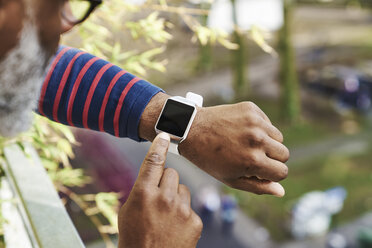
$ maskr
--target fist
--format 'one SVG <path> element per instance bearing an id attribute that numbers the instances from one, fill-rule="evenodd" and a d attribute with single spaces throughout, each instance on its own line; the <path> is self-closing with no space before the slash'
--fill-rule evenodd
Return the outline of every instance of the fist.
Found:
<path id="1" fill-rule="evenodd" d="M 200 109 L 192 126 L 188 137 L 179 147 L 180 153 L 196 165 L 222 182 L 234 188 L 259 194 L 272 194 L 280 197 L 285 194 L 284 189 L 278 182 L 286 178 L 288 173 L 288 168 L 284 163 L 289 159 L 289 150 L 282 144 L 283 136 L 279 130 L 273 125 L 263 111 L 252 102 L 244 102 L 239 104 L 229 105 L 224 105 Z"/>

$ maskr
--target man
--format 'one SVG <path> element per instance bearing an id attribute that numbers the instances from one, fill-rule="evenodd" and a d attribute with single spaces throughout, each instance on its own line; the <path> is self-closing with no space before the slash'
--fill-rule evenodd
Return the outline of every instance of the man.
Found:
<path id="1" fill-rule="evenodd" d="M 259 194 L 270 194 L 278 196 L 284 196 L 284 188 L 277 182 L 287 177 L 287 168 L 284 163 L 289 157 L 288 149 L 282 145 L 283 139 L 282 135 L 270 122 L 266 115 L 253 103 L 246 102 L 234 105 L 226 105 L 208 108 L 199 108 L 187 139 L 178 146 L 181 154 L 203 170 L 231 187 Z M 0 134 L 5 135 L 12 135 L 27 128 L 31 119 L 31 110 L 36 108 L 35 100 L 39 96 L 43 76 L 50 59 L 57 49 L 60 34 L 72 27 L 75 23 L 68 19 L 69 8 L 67 0 L 0 0 Z M 155 136 L 154 126 L 164 103 L 170 97 L 161 91 L 151 87 L 146 81 L 138 86 L 153 88 L 149 92 L 132 101 L 129 106 L 134 106 L 134 117 L 122 109 L 120 98 L 112 101 L 117 103 L 117 113 L 105 112 L 129 124 L 130 133 L 126 136 L 137 135 L 139 139 L 154 140 Z M 66 101 L 64 111 L 68 113 L 68 105 L 69 99 L 63 99 L 64 85 L 59 93 L 41 95 L 39 110 L 50 103 L 44 101 L 55 97 L 52 107 L 56 109 L 54 117 L 59 118 L 61 102 Z M 135 196 L 130 197 L 129 203 L 150 206 L 157 203 L 151 200 L 154 194 L 148 192 L 141 195 L 142 190 Z M 157 146 L 163 146 L 155 141 L 153 150 L 150 150 L 150 164 L 154 164 L 154 168 L 159 165 L 162 155 L 157 150 Z M 65 71 L 55 71 L 56 67 L 50 71 L 51 77 L 57 73 L 62 74 L 60 83 L 66 83 L 71 76 Z M 85 118 L 89 119 L 89 114 L 94 108 L 85 109 L 86 101 L 82 113 L 77 113 L 84 127 L 84 112 L 88 114 Z M 128 89 L 127 85 L 133 80 L 123 79 L 124 90 L 118 95 L 131 94 L 132 88 Z M 137 209 L 123 207 L 126 210 L 121 212 L 121 216 L 137 210 L 146 215 L 145 207 Z M 94 76 L 89 79 L 78 81 L 84 84 L 88 84 L 88 88 L 95 83 Z M 146 235 L 152 236 L 157 235 L 160 230 L 146 229 Z M 169 198 L 157 194 L 155 198 L 163 199 L 163 202 L 169 202 Z M 164 232 L 172 233 L 171 226 L 163 225 Z M 168 172 L 173 181 L 178 181 L 176 173 Z M 172 219 L 180 217 L 176 215 L 162 215 L 162 217 Z M 102 69 L 98 64 L 91 73 L 98 72 Z M 79 64 L 72 64 L 73 67 L 78 66 L 77 71 L 85 68 L 79 68 Z M 73 115 L 75 104 L 69 109 Z M 99 123 L 93 122 L 94 126 L 99 128 Z M 73 89 L 76 80 L 70 85 Z M 125 231 L 124 223 L 120 229 Z M 147 177 L 141 177 L 143 182 Z M 138 104 L 144 108 L 137 108 Z M 192 225 L 195 229 L 199 225 Z M 54 105 L 57 98 L 58 104 Z M 174 188 L 177 183 L 173 183 Z M 74 71 L 72 67 L 70 72 Z"/>

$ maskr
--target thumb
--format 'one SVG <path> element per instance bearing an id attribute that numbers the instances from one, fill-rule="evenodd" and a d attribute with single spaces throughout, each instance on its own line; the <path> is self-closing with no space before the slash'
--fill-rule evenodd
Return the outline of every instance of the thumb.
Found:
<path id="1" fill-rule="evenodd" d="M 158 186 L 162 177 L 164 169 L 164 165 L 166 160 L 166 157 L 170 141 L 170 136 L 166 133 L 160 133 L 154 140 L 141 166 L 138 178 L 136 184 L 150 184 L 154 186 Z"/>

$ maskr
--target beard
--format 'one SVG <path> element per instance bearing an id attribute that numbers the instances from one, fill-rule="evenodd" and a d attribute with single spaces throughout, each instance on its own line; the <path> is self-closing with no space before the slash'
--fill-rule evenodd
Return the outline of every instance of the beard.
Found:
<path id="1" fill-rule="evenodd" d="M 32 111 L 36 109 L 44 76 L 47 70 L 47 66 L 49 61 L 49 57 L 40 44 L 38 37 L 38 31 L 36 27 L 32 25 L 32 22 L 26 22 L 21 32 L 20 39 L 16 47 L 9 52 L 0 62 L 0 136 L 11 137 L 30 128 L 33 120 L 33 115 Z"/>

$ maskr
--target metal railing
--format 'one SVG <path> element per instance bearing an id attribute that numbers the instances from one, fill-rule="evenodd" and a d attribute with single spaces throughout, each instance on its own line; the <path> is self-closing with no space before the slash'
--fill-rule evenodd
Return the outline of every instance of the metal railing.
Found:
<path id="1" fill-rule="evenodd" d="M 2 204 L 2 213 L 6 221 L 4 228 L 5 243 L 7 248 L 25 248 L 29 247 L 38 248 L 79 248 L 84 246 L 67 212 L 60 199 L 35 150 L 28 144 L 24 144 L 24 147 L 27 152 L 27 157 L 19 145 L 14 144 L 4 149 L 4 152 L 6 160 L 3 166 L 5 171 L 6 176 L 2 183 L 1 198 L 11 196 L 14 200 L 9 201 L 5 200 Z"/>

